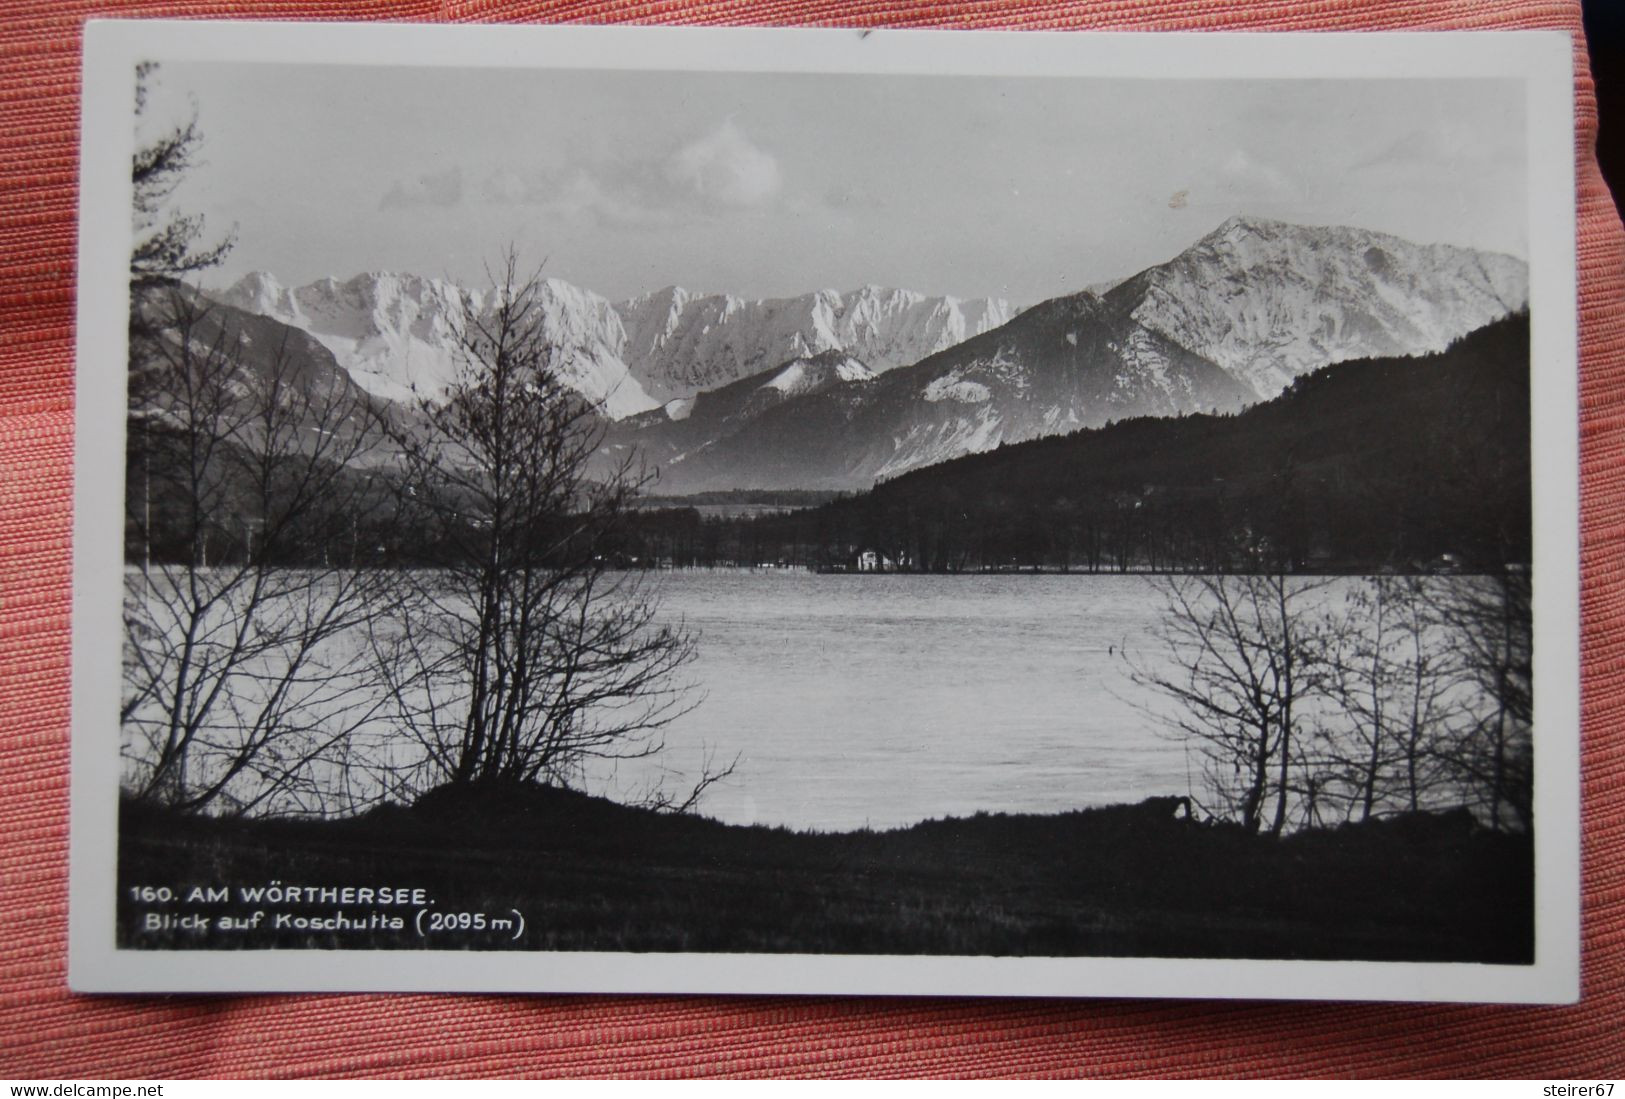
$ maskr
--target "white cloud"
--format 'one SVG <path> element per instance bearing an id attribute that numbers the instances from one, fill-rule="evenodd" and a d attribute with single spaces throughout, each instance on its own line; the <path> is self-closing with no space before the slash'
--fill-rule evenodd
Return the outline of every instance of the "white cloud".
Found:
<path id="1" fill-rule="evenodd" d="M 520 174 L 510 169 L 501 169 L 488 176 L 482 185 L 481 196 L 485 202 L 500 205 L 511 205 L 525 203 L 531 200 L 530 188 Z"/>
<path id="2" fill-rule="evenodd" d="M 543 211 L 574 218 L 585 215 L 604 226 L 620 228 L 650 228 L 671 223 L 675 218 L 670 210 L 641 200 L 634 195 L 610 190 L 596 177 L 584 170 L 573 175 L 539 204 Z"/>
<path id="3" fill-rule="evenodd" d="M 1231 192 L 1249 198 L 1280 199 L 1298 196 L 1300 189 L 1283 170 L 1255 158 L 1238 148 L 1221 166 L 1218 174 L 1222 185 Z"/>
<path id="4" fill-rule="evenodd" d="M 454 166 L 442 172 L 425 174 L 412 181 L 396 181 L 380 201 L 380 209 L 405 208 L 425 206 L 448 207 L 456 205 L 462 198 L 463 184 L 461 167 Z"/>
<path id="5" fill-rule="evenodd" d="M 608 227 L 648 227 L 670 222 L 670 213 L 646 202 L 629 187 L 611 188 L 598 176 L 583 168 L 566 174 L 539 170 L 523 173 L 505 167 L 494 172 L 481 183 L 480 196 L 485 203 L 498 206 L 527 206 L 539 213 L 574 222 L 590 221 Z"/>
<path id="6" fill-rule="evenodd" d="M 665 157 L 610 159 L 564 171 L 554 167 L 510 165 L 496 167 L 477 184 L 477 198 L 488 206 L 526 206 L 538 213 L 574 223 L 590 223 L 607 228 L 648 229 L 760 210 L 776 200 L 784 184 L 776 157 L 754 144 L 732 120 L 688 141 Z M 406 205 L 410 200 L 427 201 L 429 177 L 410 190 L 397 184 L 385 201 L 389 205 Z"/>
<path id="7" fill-rule="evenodd" d="M 755 145 L 731 119 L 715 129 L 681 147 L 666 160 L 663 177 L 674 187 L 705 203 L 730 207 L 752 207 L 764 205 L 780 191 L 783 181 L 777 161 L 773 155 Z"/>

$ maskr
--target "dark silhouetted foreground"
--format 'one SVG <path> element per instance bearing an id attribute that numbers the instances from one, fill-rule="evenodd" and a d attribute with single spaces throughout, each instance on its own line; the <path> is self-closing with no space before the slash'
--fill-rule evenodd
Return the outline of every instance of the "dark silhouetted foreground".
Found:
<path id="1" fill-rule="evenodd" d="M 989 815 L 926 822 L 897 831 L 809 834 L 656 813 L 556 789 L 530 787 L 496 793 L 432 793 L 410 809 L 388 808 L 348 822 L 234 821 L 182 817 L 126 806 L 121 824 L 119 942 L 132 948 L 388 948 L 1241 957 L 1530 963 L 1534 952 L 1531 837 L 1480 830 L 1468 813 L 1411 816 L 1273 838 L 1182 819 L 1182 798 L 1051 815 Z M 304 928 L 341 910 L 352 924 L 386 909 L 363 903 L 243 903 L 241 888 L 279 886 L 423 889 L 427 903 L 387 908 L 404 922 L 397 930 Z M 153 915 L 213 917 L 205 931 L 156 924 Z M 488 917 L 490 925 L 433 930 L 433 925 L 463 913 Z M 229 888 L 230 902 L 186 901 L 193 888 Z M 168 905 L 139 900 L 142 887 L 175 890 Z M 246 919 L 264 913 L 253 928 L 218 929 L 220 915 Z"/>

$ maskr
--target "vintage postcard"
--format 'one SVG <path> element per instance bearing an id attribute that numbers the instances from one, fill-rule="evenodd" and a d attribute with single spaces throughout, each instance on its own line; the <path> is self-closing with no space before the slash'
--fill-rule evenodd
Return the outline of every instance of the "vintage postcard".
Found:
<path id="1" fill-rule="evenodd" d="M 85 39 L 78 369 L 71 985 L 81 991 L 293 990 L 656 991 L 1568 1001 L 1578 996 L 1577 396 L 1570 42 L 1561 34 L 1151 35 L 155 23 L 92 22 Z"/>

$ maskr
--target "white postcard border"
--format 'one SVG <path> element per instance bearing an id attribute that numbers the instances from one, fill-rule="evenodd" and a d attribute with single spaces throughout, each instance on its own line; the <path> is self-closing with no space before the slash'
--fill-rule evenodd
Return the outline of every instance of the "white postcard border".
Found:
<path id="1" fill-rule="evenodd" d="M 83 62 L 75 475 L 69 983 L 79 992 L 372 991 L 791 993 L 886 995 L 1111 996 L 1573 1003 L 1579 996 L 1579 518 L 1572 46 L 1566 34 L 1547 32 L 1352 34 L 1184 34 L 465 26 L 94 21 L 86 25 Z M 304 950 L 174 951 L 119 950 L 114 944 L 118 762 L 116 743 L 121 602 L 124 393 L 134 64 L 148 58 L 217 62 L 760 71 L 1007 74 L 1131 78 L 1523 78 L 1528 91 L 1530 252 L 1535 589 L 1536 962 L 1530 966 L 1142 958 L 1035 958 Z"/>

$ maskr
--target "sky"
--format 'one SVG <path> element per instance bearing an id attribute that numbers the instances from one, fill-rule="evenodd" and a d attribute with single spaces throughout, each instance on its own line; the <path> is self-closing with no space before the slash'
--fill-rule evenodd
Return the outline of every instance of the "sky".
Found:
<path id="1" fill-rule="evenodd" d="M 146 109 L 136 120 L 138 139 L 194 112 L 203 137 L 195 167 L 171 198 L 178 210 L 203 214 L 209 235 L 235 231 L 235 248 L 208 281 L 220 285 L 259 269 L 290 285 L 370 271 L 400 271 L 481 284 L 485 269 L 510 244 L 545 273 L 617 300 L 676 284 L 698 291 L 771 298 L 872 284 L 964 297 L 1001 297 L 1023 305 L 1123 277 L 1173 256 L 1234 214 L 1382 230 L 1408 238 L 1527 255 L 1525 116 L 1521 82 L 1478 80 L 1246 81 L 468 69 L 170 63 L 160 66 Z"/>

